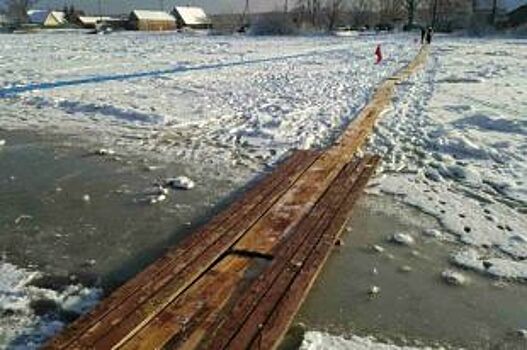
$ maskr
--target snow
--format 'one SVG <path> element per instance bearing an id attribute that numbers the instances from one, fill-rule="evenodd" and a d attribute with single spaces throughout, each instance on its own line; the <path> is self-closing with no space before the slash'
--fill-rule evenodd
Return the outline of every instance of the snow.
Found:
<path id="1" fill-rule="evenodd" d="M 31 23 L 42 24 L 46 24 L 47 19 L 51 16 L 51 17 L 56 18 L 55 19 L 57 23 L 62 24 L 66 22 L 66 16 L 64 12 L 58 11 L 36 10 L 29 10 L 28 12 L 28 16 Z"/>
<path id="2" fill-rule="evenodd" d="M 409 234 L 403 233 L 394 233 L 390 239 L 391 241 L 402 245 L 409 246 L 413 245 L 415 242 L 415 240 L 413 236 Z"/>
<path id="3" fill-rule="evenodd" d="M 474 270 L 491 276 L 512 279 L 520 279 L 527 280 L 527 262 L 523 261 L 512 261 L 506 258 L 496 258 L 488 257 L 485 253 L 481 253 L 474 249 L 466 249 L 453 255 L 452 259 L 454 263 L 460 266 Z"/>
<path id="4" fill-rule="evenodd" d="M 299 350 L 347 350 L 351 349 L 356 350 L 432 350 L 432 348 L 426 347 L 421 348 L 405 346 L 400 346 L 382 343 L 371 337 L 364 337 L 352 336 L 347 338 L 336 336 L 321 332 L 311 331 L 305 333 L 303 342 Z M 439 350 L 440 348 L 435 349 Z"/>
<path id="5" fill-rule="evenodd" d="M 527 231 L 527 162 L 527 100 L 524 95 L 527 90 L 527 69 L 525 62 L 524 40 L 506 39 L 470 39 L 445 37 L 438 39 L 433 47 L 426 69 L 406 83 L 400 85 L 393 108 L 376 127 L 376 133 L 368 149 L 384 154 L 384 162 L 375 190 L 393 196 L 437 218 L 448 234 L 454 234 L 458 242 L 468 247 L 470 253 L 457 255 L 453 260 L 458 265 L 493 276 L 524 280 L 526 275 L 527 241 L 524 236 Z M 482 265 L 482 258 L 492 263 L 492 267 L 485 269 Z"/>
<path id="6" fill-rule="evenodd" d="M 198 7 L 184 7 L 176 6 L 173 10 L 180 15 L 185 25 L 193 25 L 210 24 L 211 22 L 202 8 Z"/>
<path id="7" fill-rule="evenodd" d="M 95 25 L 99 22 L 109 21 L 115 19 L 111 17 L 99 16 L 79 16 L 78 18 L 80 22 L 84 25 Z"/>
<path id="8" fill-rule="evenodd" d="M 134 154 L 169 161 L 175 158 L 196 163 L 203 167 L 203 174 L 219 171 L 237 180 L 246 181 L 239 168 L 252 173 L 275 163 L 293 148 L 314 148 L 328 145 L 348 124 L 367 101 L 376 85 L 415 56 L 417 48 L 411 38 L 404 36 L 375 36 L 358 39 L 327 37 L 274 38 L 196 36 L 180 34 L 125 33 L 96 37 L 67 33 L 45 33 L 28 36 L 3 35 L 4 48 L 0 65 L 0 95 L 7 99 L 0 106 L 0 122 L 4 128 L 26 128 L 76 136 L 88 142 L 99 140 L 94 148 L 103 144 L 121 154 Z M 387 58 L 381 66 L 373 65 L 375 46 L 381 42 Z"/>
<path id="9" fill-rule="evenodd" d="M 65 23 L 66 21 L 66 15 L 64 12 L 58 11 L 51 11 L 50 14 L 52 16 L 56 19 L 58 23 Z"/>
<path id="10" fill-rule="evenodd" d="M 165 182 L 166 186 L 172 187 L 173 189 L 177 189 L 188 190 L 192 189 L 195 187 L 195 183 L 189 178 L 185 176 L 179 176 L 179 177 L 168 179 Z"/>
<path id="11" fill-rule="evenodd" d="M 77 314 L 83 314 L 90 310 L 100 298 L 103 292 L 99 289 L 86 288 L 81 285 L 70 285 L 60 291 L 36 287 L 30 284 L 42 275 L 38 272 L 20 268 L 5 262 L 0 262 L 0 315 L 0 348 L 7 345 L 11 348 L 36 349 L 46 340 L 57 333 L 64 327 L 64 323 L 59 318 L 55 310 L 50 310 L 46 312 L 39 312 L 35 310 L 38 303 L 52 305 L 60 310 Z"/>
<path id="12" fill-rule="evenodd" d="M 442 272 L 441 276 L 446 283 L 455 286 L 462 286 L 468 283 L 467 279 L 462 273 L 452 270 L 446 270 Z"/>
<path id="13" fill-rule="evenodd" d="M 118 33 L 108 36 L 87 36 L 69 33 L 43 33 L 25 36 L 3 35 L 0 57 L 0 122 L 3 129 L 26 129 L 63 135 L 86 142 L 91 149 L 143 156 L 156 165 L 176 159 L 199 165 L 195 173 L 189 175 L 200 184 L 211 174 L 218 174 L 241 184 L 278 161 L 292 149 L 324 147 L 332 143 L 368 100 L 376 86 L 410 60 L 418 50 L 412 38 L 405 36 L 265 38 L 237 37 L 208 37 L 176 34 Z M 525 64 L 525 41 L 512 39 L 470 39 L 445 37 L 436 39 L 427 67 L 408 81 L 400 84 L 393 105 L 378 124 L 368 150 L 384 155 L 383 166 L 373 185 L 376 191 L 393 196 L 437 218 L 442 230 L 422 234 L 440 240 L 452 235 L 459 244 L 453 245 L 452 263 L 487 275 L 527 281 L 527 163 L 527 98 L 527 68 Z M 31 328 L 38 334 L 53 333 L 63 326 L 58 319 L 46 323 L 28 307 L 36 292 L 48 295 L 66 310 L 84 311 L 81 300 L 91 300 L 90 293 L 80 286 L 68 295 L 29 286 L 36 273 L 3 263 L 0 267 L 0 308 L 5 306 L 21 312 L 7 319 L 1 338 L 14 339 Z M 316 332 L 307 332 L 302 349 L 370 349 L 395 350 L 412 348 L 379 343 L 375 339 L 354 337 L 347 339 Z M 386 58 L 380 66 L 374 66 L 374 50 L 380 42 Z M 152 198 L 157 203 L 167 200 L 166 194 L 158 193 Z M 372 247 L 382 253 L 383 247 Z"/>

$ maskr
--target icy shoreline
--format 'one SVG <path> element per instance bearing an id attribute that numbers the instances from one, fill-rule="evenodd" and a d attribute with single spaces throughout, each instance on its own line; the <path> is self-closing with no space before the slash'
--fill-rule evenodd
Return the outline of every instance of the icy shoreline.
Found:
<path id="1" fill-rule="evenodd" d="M 372 337 L 364 337 L 352 336 L 347 338 L 336 336 L 321 332 L 309 331 L 304 334 L 304 339 L 300 348 L 300 350 L 378 350 L 442 350 L 445 348 L 439 347 L 440 348 L 424 347 L 400 346 L 392 344 L 382 343 Z"/>
<path id="2" fill-rule="evenodd" d="M 73 284 L 66 286 L 60 291 L 38 287 L 32 284 L 38 279 L 43 277 L 41 273 L 27 269 L 22 269 L 6 262 L 0 262 L 0 347 L 27 349 L 37 349 L 48 339 L 59 332 L 65 325 L 65 314 L 78 315 L 86 313 L 95 305 L 102 295 L 102 290 L 95 288 L 87 288 L 79 284 Z"/>

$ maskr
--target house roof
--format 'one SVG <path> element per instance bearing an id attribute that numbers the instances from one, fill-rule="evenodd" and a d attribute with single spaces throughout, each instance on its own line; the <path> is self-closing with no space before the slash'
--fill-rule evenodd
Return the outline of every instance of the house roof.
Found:
<path id="1" fill-rule="evenodd" d="M 61 23 L 65 23 L 66 21 L 66 15 L 64 12 L 58 11 L 51 11 L 48 16 L 53 16 L 57 21 L 57 22 Z"/>
<path id="2" fill-rule="evenodd" d="M 28 12 L 28 16 L 31 23 L 33 23 L 44 24 L 46 21 L 50 16 L 54 17 L 57 22 L 60 23 L 65 23 L 66 21 L 66 16 L 64 12 L 58 11 L 36 10 L 29 10 Z"/>
<path id="3" fill-rule="evenodd" d="M 113 19 L 115 18 L 102 16 L 103 17 L 97 16 L 79 16 L 78 18 L 81 23 L 89 25 L 90 24 L 96 24 L 100 21 L 108 21 L 115 20 Z"/>
<path id="4" fill-rule="evenodd" d="M 511 12 L 523 6 L 527 5 L 527 0 L 505 0 L 503 6 L 504 4 L 504 8 L 507 12 Z"/>
<path id="5" fill-rule="evenodd" d="M 195 25 L 210 24 L 211 22 L 203 9 L 199 7 L 180 7 L 176 6 L 173 11 L 178 14 L 186 25 Z"/>
<path id="6" fill-rule="evenodd" d="M 499 9 L 508 13 L 513 11 L 522 6 L 527 5 L 527 0 L 501 0 L 503 1 L 498 1 L 498 5 Z M 492 10 L 493 6 L 493 0 L 477 0 L 476 7 L 479 10 Z"/>
<path id="7" fill-rule="evenodd" d="M 171 15 L 168 13 L 161 11 L 139 10 L 135 10 L 131 12 L 133 16 L 140 20 L 147 20 L 164 21 L 168 21 L 175 22 L 175 18 Z"/>
<path id="8" fill-rule="evenodd" d="M 27 14 L 28 14 L 29 20 L 32 23 L 36 23 L 43 24 L 47 17 L 49 13 L 49 11 L 43 10 L 29 10 Z"/>

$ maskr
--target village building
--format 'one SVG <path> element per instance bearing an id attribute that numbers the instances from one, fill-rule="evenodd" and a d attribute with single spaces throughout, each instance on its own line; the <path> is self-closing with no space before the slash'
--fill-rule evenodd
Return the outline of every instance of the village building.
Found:
<path id="1" fill-rule="evenodd" d="M 510 27 L 525 26 L 527 25 L 527 4 L 526 4 L 522 6 L 509 13 L 508 16 L 507 22 Z"/>
<path id="2" fill-rule="evenodd" d="M 97 28 L 96 27 L 98 23 L 113 21 L 113 17 L 98 16 L 78 16 L 77 19 L 78 24 L 84 28 L 91 29 Z"/>
<path id="3" fill-rule="evenodd" d="M 129 25 L 130 29 L 134 30 L 147 31 L 161 31 L 172 30 L 176 29 L 176 21 L 174 17 L 170 14 L 162 11 L 138 10 L 133 10 L 129 17 Z"/>
<path id="4" fill-rule="evenodd" d="M 527 0 L 498 0 L 494 3 L 495 0 L 474 0 L 474 14 L 475 18 L 481 21 L 488 21 L 494 15 L 496 16 L 496 22 L 506 22 L 508 19 L 510 14 L 517 12 L 521 8 L 527 6 Z M 496 12 L 497 13 L 493 14 L 494 10 L 494 5 L 496 5 Z"/>
<path id="5" fill-rule="evenodd" d="M 212 22 L 203 9 L 199 7 L 181 7 L 177 6 L 173 9 L 172 13 L 176 19 L 177 27 L 180 28 L 186 27 L 194 29 L 212 29 Z"/>
<path id="6" fill-rule="evenodd" d="M 29 22 L 33 24 L 37 24 L 46 27 L 58 27 L 66 24 L 67 22 L 65 13 L 60 11 L 33 10 L 31 9 L 28 13 Z"/>

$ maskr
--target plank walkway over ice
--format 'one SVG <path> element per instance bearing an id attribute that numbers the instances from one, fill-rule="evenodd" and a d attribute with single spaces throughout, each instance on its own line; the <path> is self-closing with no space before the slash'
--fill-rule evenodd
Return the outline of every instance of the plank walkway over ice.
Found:
<path id="1" fill-rule="evenodd" d="M 88 314 L 82 317 L 45 346 L 51 349 L 273 349 L 279 344 L 331 251 L 348 218 L 352 208 L 379 162 L 380 157 L 371 155 L 357 156 L 357 152 L 371 133 L 376 120 L 388 106 L 398 83 L 405 80 L 424 63 L 428 51 L 424 48 L 410 64 L 380 86 L 369 103 L 351 124 L 334 146 L 324 151 L 297 151 L 237 201 L 161 258 L 118 289 Z"/>

